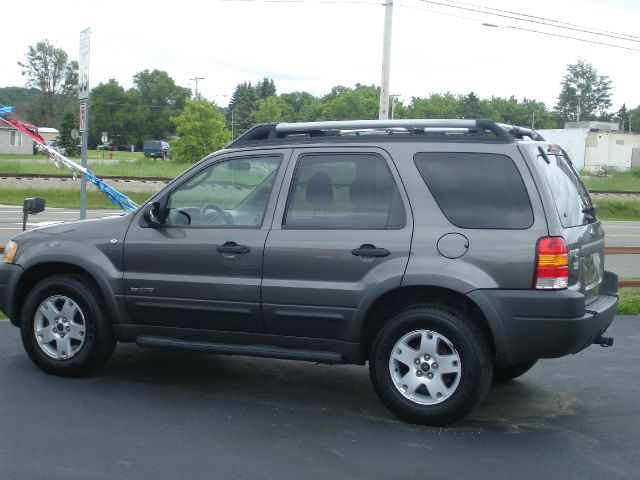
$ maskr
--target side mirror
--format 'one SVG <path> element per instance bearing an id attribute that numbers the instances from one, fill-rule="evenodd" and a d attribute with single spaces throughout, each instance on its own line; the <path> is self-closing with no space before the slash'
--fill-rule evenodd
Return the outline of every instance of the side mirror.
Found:
<path id="1" fill-rule="evenodd" d="M 31 214 L 35 215 L 45 210 L 45 199 L 40 197 L 36 197 L 32 198 L 25 198 L 23 202 L 23 216 L 22 231 L 25 231 L 26 229 L 28 219 L 28 215 Z"/>
<path id="2" fill-rule="evenodd" d="M 152 202 L 145 205 L 143 212 L 143 218 L 147 225 L 151 227 L 156 227 L 160 226 L 159 213 L 160 206 L 159 202 Z"/>

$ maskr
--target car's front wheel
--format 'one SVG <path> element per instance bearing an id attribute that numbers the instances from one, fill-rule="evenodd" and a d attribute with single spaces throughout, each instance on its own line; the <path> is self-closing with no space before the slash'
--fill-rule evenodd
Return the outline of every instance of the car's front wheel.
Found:
<path id="1" fill-rule="evenodd" d="M 386 324 L 376 337 L 370 355 L 370 373 L 374 387 L 384 404 L 396 415 L 404 420 L 420 424 L 439 426 L 447 425 L 463 417 L 484 399 L 490 387 L 493 367 L 490 349 L 486 339 L 478 327 L 463 314 L 447 307 L 432 305 L 424 305 L 409 308 L 400 312 Z"/>
<path id="2" fill-rule="evenodd" d="M 40 281 L 27 295 L 21 315 L 21 333 L 23 344 L 32 361 L 41 369 L 50 374 L 65 376 L 84 376 L 101 367 L 110 357 L 114 349 L 116 340 L 98 292 L 82 277 L 74 275 L 56 275 Z"/>

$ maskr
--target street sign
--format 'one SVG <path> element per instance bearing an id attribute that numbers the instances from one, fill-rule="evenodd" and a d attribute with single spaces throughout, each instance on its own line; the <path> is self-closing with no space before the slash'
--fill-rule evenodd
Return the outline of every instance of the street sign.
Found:
<path id="1" fill-rule="evenodd" d="M 70 133 L 71 137 L 73 140 L 77 140 L 80 136 L 79 131 L 76 129 L 72 129 Z"/>
<path id="2" fill-rule="evenodd" d="M 90 27 L 80 32 L 80 52 L 79 61 L 78 84 L 78 98 L 80 101 L 88 99 L 89 95 L 89 70 L 90 48 Z"/>
<path id="3" fill-rule="evenodd" d="M 101 136 L 101 140 L 103 144 L 106 144 L 108 141 L 108 136 L 104 134 Z"/>
<path id="4" fill-rule="evenodd" d="M 84 101 L 80 103 L 79 108 L 79 130 L 80 132 L 84 132 L 86 127 L 86 118 L 87 108 L 86 101 Z"/>

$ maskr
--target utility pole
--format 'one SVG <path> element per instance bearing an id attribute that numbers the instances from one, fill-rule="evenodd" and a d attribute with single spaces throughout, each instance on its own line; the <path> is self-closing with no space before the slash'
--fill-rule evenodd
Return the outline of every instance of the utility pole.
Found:
<path id="1" fill-rule="evenodd" d="M 197 77 L 197 76 L 193 78 L 190 78 L 190 80 L 195 82 L 195 93 L 194 98 L 199 100 L 198 85 L 199 80 L 203 80 L 206 78 L 204 77 Z"/>
<path id="2" fill-rule="evenodd" d="M 80 32 L 80 48 L 78 82 L 79 120 L 79 130 L 82 134 L 81 163 L 82 167 L 87 168 L 88 128 L 89 106 L 89 95 L 90 91 L 89 84 L 90 37 L 90 28 L 86 28 Z M 81 177 L 80 192 L 80 219 L 86 219 L 87 195 L 87 182 L 86 175 L 83 173 Z"/>
<path id="3" fill-rule="evenodd" d="M 379 107 L 379 120 L 385 120 L 389 118 L 389 94 L 390 72 L 392 23 L 393 9 L 393 0 L 386 0 L 385 5 L 384 33 L 383 42 L 382 73 Z"/>
<path id="4" fill-rule="evenodd" d="M 393 120 L 395 116 L 395 108 L 397 100 L 397 97 L 401 96 L 398 94 L 390 94 L 389 96 L 391 99 L 391 119 Z"/>

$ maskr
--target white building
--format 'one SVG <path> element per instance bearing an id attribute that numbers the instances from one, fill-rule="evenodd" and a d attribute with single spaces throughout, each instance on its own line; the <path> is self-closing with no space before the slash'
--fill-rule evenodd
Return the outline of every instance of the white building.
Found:
<path id="1" fill-rule="evenodd" d="M 575 128 L 568 128 L 572 124 L 567 124 L 564 129 L 547 129 L 538 131 L 547 141 L 558 144 L 565 149 L 578 169 L 584 168 L 591 171 L 599 170 L 604 167 L 611 167 L 623 170 L 627 170 L 633 167 L 640 167 L 640 135 L 635 133 L 617 131 L 617 128 L 609 130 L 602 128 L 610 124 L 599 122 L 582 122 Z"/>
<path id="2" fill-rule="evenodd" d="M 33 154 L 33 141 L 21 132 L 13 127 L 3 122 L 0 122 L 0 154 Z"/>

